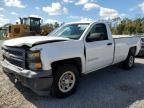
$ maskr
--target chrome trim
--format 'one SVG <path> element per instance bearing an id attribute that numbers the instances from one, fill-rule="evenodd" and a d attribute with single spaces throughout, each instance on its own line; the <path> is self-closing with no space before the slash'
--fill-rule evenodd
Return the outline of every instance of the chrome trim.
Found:
<path id="1" fill-rule="evenodd" d="M 26 68 L 26 62 L 25 64 L 26 58 L 26 50 L 25 49 L 12 47 L 3 46 L 2 49 L 2 53 L 4 60 L 6 60 L 13 64 L 14 65 L 24 68 Z"/>

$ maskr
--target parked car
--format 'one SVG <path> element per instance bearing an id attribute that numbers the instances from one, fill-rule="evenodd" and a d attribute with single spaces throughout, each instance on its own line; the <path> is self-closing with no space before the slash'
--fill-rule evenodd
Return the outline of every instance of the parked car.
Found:
<path id="1" fill-rule="evenodd" d="M 140 51 L 137 56 L 140 57 L 144 57 L 144 35 L 142 36 L 140 36 L 141 41 L 141 45 L 139 46 L 141 46 Z"/>
<path id="2" fill-rule="evenodd" d="M 104 22 L 76 22 L 74 23 L 69 23 L 64 25 L 57 29 L 47 36 L 38 36 L 26 37 L 8 40 L 4 42 L 2 47 L 3 55 L 3 59 L 1 62 L 4 72 L 9 73 L 16 77 L 23 85 L 30 88 L 35 92 L 40 95 L 46 95 L 49 91 L 51 95 L 57 97 L 65 97 L 70 95 L 75 92 L 80 79 L 80 76 L 111 65 L 122 62 L 125 69 L 131 69 L 134 65 L 134 60 L 140 49 L 140 39 L 137 37 L 128 36 L 124 35 L 112 35 L 108 24 Z"/>

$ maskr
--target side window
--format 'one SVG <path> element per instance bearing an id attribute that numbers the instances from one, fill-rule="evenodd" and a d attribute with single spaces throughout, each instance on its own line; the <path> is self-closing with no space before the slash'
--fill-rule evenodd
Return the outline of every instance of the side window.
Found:
<path id="1" fill-rule="evenodd" d="M 107 31 L 105 24 L 99 23 L 101 24 L 97 24 L 93 26 L 91 30 L 86 39 L 87 42 L 100 41 L 104 40 L 108 40 L 108 36 Z"/>

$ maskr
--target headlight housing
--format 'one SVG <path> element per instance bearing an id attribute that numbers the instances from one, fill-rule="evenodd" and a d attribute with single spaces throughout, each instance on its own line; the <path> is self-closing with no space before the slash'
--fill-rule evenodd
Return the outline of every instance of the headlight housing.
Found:
<path id="1" fill-rule="evenodd" d="M 28 64 L 28 68 L 32 70 L 41 70 L 42 69 L 42 65 L 40 57 L 40 51 L 30 51 L 29 53 L 28 51 L 27 60 Z"/>

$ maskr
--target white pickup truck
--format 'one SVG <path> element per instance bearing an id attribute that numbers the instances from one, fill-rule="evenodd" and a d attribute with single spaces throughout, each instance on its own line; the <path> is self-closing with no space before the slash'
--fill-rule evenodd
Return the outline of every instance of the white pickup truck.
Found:
<path id="1" fill-rule="evenodd" d="M 73 23 L 69 23 L 64 25 L 57 29 L 47 36 L 35 36 L 18 38 L 5 41 L 2 46 L 3 58 L 1 62 L 4 72 L 11 74 L 19 81 L 25 86 L 30 88 L 36 93 L 41 95 L 45 95 L 49 92 L 52 96 L 59 97 L 64 97 L 68 96 L 76 91 L 76 88 L 78 84 L 80 76 L 83 74 L 89 73 L 102 68 L 118 63 L 122 63 L 125 69 L 131 69 L 134 64 L 135 55 L 137 55 L 140 49 L 140 40 L 138 37 L 130 36 L 112 36 L 110 29 L 108 24 L 104 22 L 77 22 Z"/>

